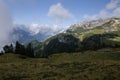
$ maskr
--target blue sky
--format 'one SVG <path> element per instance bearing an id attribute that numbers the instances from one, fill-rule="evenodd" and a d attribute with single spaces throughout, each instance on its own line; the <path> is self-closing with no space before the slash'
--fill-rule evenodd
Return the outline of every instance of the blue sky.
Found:
<path id="1" fill-rule="evenodd" d="M 63 19 L 61 22 L 64 24 L 73 24 L 73 23 L 85 20 L 83 17 L 86 15 L 91 15 L 98 14 L 101 10 L 105 9 L 106 5 L 112 1 L 110 0 L 12 0 L 14 1 L 11 0 L 7 1 L 7 4 L 12 14 L 14 21 L 19 24 L 29 24 L 33 23 L 46 24 L 53 24 L 55 23 L 55 19 L 52 18 L 48 16 L 48 14 L 49 10 L 52 5 L 57 5 L 59 2 L 63 8 L 69 11 L 69 13 L 71 13 L 74 17 L 74 19 L 68 19 L 70 20 Z"/>

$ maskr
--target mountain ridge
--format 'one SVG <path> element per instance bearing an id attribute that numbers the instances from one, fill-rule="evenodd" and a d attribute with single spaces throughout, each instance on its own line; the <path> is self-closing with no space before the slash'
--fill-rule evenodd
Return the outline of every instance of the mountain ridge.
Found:
<path id="1" fill-rule="evenodd" d="M 120 47 L 120 31 L 119 33 L 120 29 L 120 18 L 109 18 L 111 19 L 107 19 L 107 21 L 103 21 L 105 22 L 101 24 L 101 25 L 90 28 L 92 29 L 88 29 L 88 28 L 83 30 L 83 31 L 76 29 L 75 29 L 71 31 L 68 30 L 72 28 L 69 28 L 65 33 L 61 33 L 51 37 L 44 41 L 41 46 L 37 46 L 39 47 L 39 50 L 37 50 L 36 54 L 39 54 L 39 56 L 44 56 L 48 55 L 47 56 L 51 54 L 62 52 L 73 52 L 71 50 L 73 49 L 73 48 L 70 49 L 69 49 L 71 46 L 72 44 L 72 47 L 74 47 L 74 49 L 73 53 L 74 52 L 78 51 L 89 50 L 95 50 L 107 47 L 112 47 L 112 48 L 116 47 Z M 70 43 L 69 44 L 69 39 L 71 41 L 72 39 L 76 39 L 79 41 L 74 41 Z M 62 46 L 66 46 L 64 45 L 69 45 L 67 46 L 63 49 L 63 47 Z M 92 21 L 93 23 L 97 21 Z M 61 46 L 59 45 L 63 45 L 60 47 L 57 46 Z M 64 43 L 64 42 L 68 42 L 68 43 Z M 62 38 L 62 43 L 61 41 Z M 48 53 L 51 52 L 50 54 Z M 74 28 L 76 28 L 75 26 Z M 81 29 L 81 26 L 80 27 Z M 50 47 L 47 47 L 48 46 Z"/>
<path id="2" fill-rule="evenodd" d="M 36 40 L 28 41 L 23 45 L 29 49 L 29 48 L 32 49 L 32 55 L 34 55 L 34 57 L 47 57 L 52 54 L 68 52 L 70 53 L 75 52 L 80 52 L 88 50 L 96 50 L 104 48 L 108 48 L 108 47 L 112 48 L 116 48 L 120 47 L 120 18 L 112 18 L 105 20 L 102 21 L 98 20 L 90 21 L 90 23 L 87 22 L 87 24 L 91 24 L 94 25 L 94 26 L 88 29 L 88 28 L 83 29 L 81 26 L 76 27 L 74 26 L 73 25 L 74 29 L 70 31 L 71 27 L 65 32 L 57 34 L 53 36 L 48 38 L 45 40 L 41 42 L 37 41 L 37 38 Z M 100 21 L 102 23 L 98 24 L 96 24 Z M 89 27 L 89 26 L 90 25 L 86 26 Z M 40 38 L 39 35 L 38 38 Z M 22 37 L 21 39 L 23 39 Z M 79 28 L 81 29 L 78 29 Z"/>

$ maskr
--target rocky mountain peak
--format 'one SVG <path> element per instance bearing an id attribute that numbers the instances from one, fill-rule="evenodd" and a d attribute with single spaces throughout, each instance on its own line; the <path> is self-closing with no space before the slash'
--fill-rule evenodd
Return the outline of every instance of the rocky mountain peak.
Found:
<path id="1" fill-rule="evenodd" d="M 106 19 L 100 19 L 96 20 L 88 21 L 79 22 L 73 25 L 67 30 L 72 31 L 73 31 L 77 29 L 91 29 L 96 27 L 101 26 L 107 23 L 108 23 L 112 26 L 114 26 L 118 24 L 120 24 L 120 18 L 110 18 Z"/>

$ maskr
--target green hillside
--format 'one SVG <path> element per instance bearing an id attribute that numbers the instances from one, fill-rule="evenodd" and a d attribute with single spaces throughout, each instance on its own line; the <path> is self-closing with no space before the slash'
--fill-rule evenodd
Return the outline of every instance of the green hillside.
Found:
<path id="1" fill-rule="evenodd" d="M 90 25 L 91 27 L 92 28 L 84 28 L 85 26 L 85 22 L 83 26 L 84 27 L 76 25 L 78 26 L 76 27 L 75 25 L 73 26 L 64 33 L 61 33 L 51 37 L 44 41 L 45 42 L 39 43 L 37 44 L 36 48 L 34 48 L 34 53 L 36 57 L 47 57 L 52 54 L 56 53 L 69 52 L 69 53 L 72 52 L 76 52 L 86 50 L 95 50 L 105 48 L 111 47 L 112 48 L 120 47 L 120 19 L 118 18 L 111 18 L 107 21 L 103 22 L 105 24 L 102 24 L 98 26 L 97 27 L 96 21 L 98 20 L 89 22 L 91 24 L 87 26 L 89 27 Z M 33 44 L 33 48 L 34 47 L 36 44 Z M 93 28 L 92 25 L 94 26 Z M 31 43 L 33 43 L 32 41 Z M 88 22 L 87 23 L 88 25 Z"/>
<path id="2" fill-rule="evenodd" d="M 88 51 L 81 53 L 80 52 L 76 53 L 70 53 L 72 54 L 66 53 L 56 54 L 52 55 L 47 58 L 28 58 L 28 57 L 16 54 L 12 54 L 10 53 L 0 56 L 0 79 L 3 80 L 119 80 L 120 72 L 120 50 L 119 48 L 113 49 L 109 49 L 105 48 L 107 49 L 101 49 L 97 51 Z"/>

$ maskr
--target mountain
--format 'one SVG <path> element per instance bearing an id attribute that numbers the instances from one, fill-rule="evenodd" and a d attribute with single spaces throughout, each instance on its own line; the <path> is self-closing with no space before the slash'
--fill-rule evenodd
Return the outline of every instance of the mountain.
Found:
<path id="1" fill-rule="evenodd" d="M 22 43 L 26 43 L 34 40 L 42 41 L 49 37 L 51 35 L 47 35 L 40 33 L 39 33 L 35 35 L 31 35 L 29 32 L 22 29 L 17 28 L 16 30 L 15 28 L 13 33 L 16 37 L 17 36 L 16 40 Z"/>
<path id="2" fill-rule="evenodd" d="M 21 43 L 23 43 L 26 48 L 29 45 L 31 45 L 31 47 L 34 51 L 33 55 L 35 56 L 33 57 L 47 57 L 52 54 L 59 53 L 69 52 L 69 53 L 81 51 L 92 50 L 97 50 L 99 49 L 111 47 L 112 48 L 120 47 L 120 18 L 110 18 L 108 19 L 100 19 L 91 21 L 81 22 L 82 23 L 77 23 L 73 25 L 69 28 L 65 31 L 67 32 L 60 33 L 61 30 L 48 30 L 50 29 L 47 25 L 47 27 L 43 29 L 45 31 L 41 31 L 41 26 L 39 25 L 33 25 L 29 26 L 23 25 L 14 25 L 16 26 L 14 29 L 13 33 L 13 37 L 15 41 L 17 40 Z M 53 35 L 54 33 L 54 37 Z M 49 33 L 51 34 L 48 34 Z"/>
<path id="3" fill-rule="evenodd" d="M 14 35 L 14 39 L 16 42 L 16 40 L 22 43 L 27 42 L 33 39 L 34 37 L 30 35 L 30 33 L 21 28 L 19 28 L 25 25 L 19 25 L 20 27 L 18 27 L 14 28 L 14 29 L 12 34 Z"/>
<path id="4" fill-rule="evenodd" d="M 68 31 L 72 32 L 77 30 L 82 31 L 86 30 L 87 29 L 91 29 L 95 27 L 99 26 L 106 23 L 107 21 L 108 23 L 110 19 L 99 19 L 97 20 L 87 21 L 75 23 L 75 24 L 70 26 L 70 28 L 66 31 L 70 32 Z"/>
<path id="5" fill-rule="evenodd" d="M 120 18 L 110 18 L 108 19 L 100 19 L 92 21 L 79 23 L 76 24 L 71 26 L 65 33 L 58 34 L 49 38 L 41 43 L 40 44 L 35 50 L 35 56 L 40 57 L 46 57 L 51 54 L 58 53 L 67 52 L 71 53 L 70 52 L 82 51 L 87 50 L 95 50 L 103 48 L 112 47 L 112 48 L 116 47 L 120 47 Z"/>
<path id="6" fill-rule="evenodd" d="M 112 32 L 119 31 L 120 29 L 120 18 L 109 18 L 107 19 L 101 19 L 90 21 L 83 22 L 79 23 L 77 23 L 71 26 L 67 31 L 67 33 L 71 33 L 77 36 L 81 41 L 86 37 L 92 36 L 92 35 L 96 34 L 100 34 Z"/>
<path id="7" fill-rule="evenodd" d="M 99 26 L 103 26 L 105 24 L 109 24 L 104 26 L 109 28 L 109 25 L 114 27 L 118 24 L 120 24 L 120 18 L 109 18 L 107 19 L 101 19 L 89 21 L 80 22 L 75 24 L 71 26 L 70 27 L 67 31 L 68 32 L 76 32 L 74 33 L 79 32 L 92 29 L 98 27 Z"/>
<path id="8" fill-rule="evenodd" d="M 13 34 L 12 32 L 13 36 L 13 41 L 18 41 L 22 43 L 26 43 L 34 40 L 43 41 L 49 37 L 50 37 L 61 32 L 62 32 L 64 31 L 55 27 L 59 27 L 57 25 L 53 25 L 53 27 L 51 27 L 47 25 L 40 25 L 36 24 L 26 25 L 21 25 L 15 24 L 14 27 Z"/>

